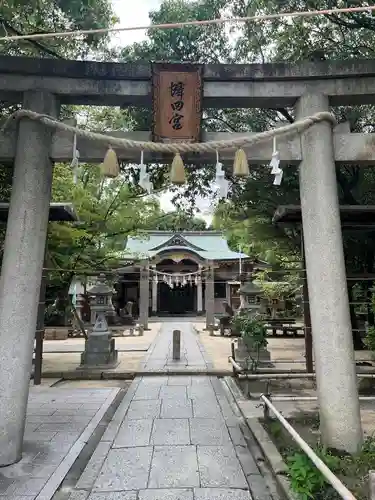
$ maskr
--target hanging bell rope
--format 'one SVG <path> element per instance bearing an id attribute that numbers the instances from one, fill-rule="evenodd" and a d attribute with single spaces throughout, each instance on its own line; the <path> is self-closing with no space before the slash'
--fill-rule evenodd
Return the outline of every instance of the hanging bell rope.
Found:
<path id="1" fill-rule="evenodd" d="M 234 175 L 243 177 L 249 174 L 247 158 L 243 147 L 265 142 L 275 137 L 285 136 L 303 132 L 315 124 L 324 121 L 330 122 L 333 126 L 337 124 L 334 115 L 328 112 L 320 112 L 279 128 L 251 135 L 218 141 L 212 141 L 197 143 L 180 142 L 176 143 L 163 143 L 139 141 L 134 141 L 129 139 L 110 136 L 86 130 L 60 122 L 51 117 L 30 110 L 22 109 L 13 113 L 5 122 L 3 130 L 7 128 L 12 121 L 26 118 L 40 122 L 51 128 L 71 133 L 89 140 L 96 141 L 109 145 L 109 149 L 106 154 L 102 166 L 103 174 L 114 178 L 120 171 L 116 153 L 112 148 L 127 149 L 175 154 L 171 169 L 171 179 L 176 179 L 176 184 L 183 184 L 185 180 L 185 173 L 181 153 L 207 153 L 225 150 L 236 149 L 234 165 Z"/>

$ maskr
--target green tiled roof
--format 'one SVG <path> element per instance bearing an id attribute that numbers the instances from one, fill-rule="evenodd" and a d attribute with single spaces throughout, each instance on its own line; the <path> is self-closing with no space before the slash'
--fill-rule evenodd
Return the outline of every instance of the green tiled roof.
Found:
<path id="1" fill-rule="evenodd" d="M 249 258 L 246 254 L 231 251 L 228 246 L 226 239 L 221 232 L 213 231 L 187 231 L 176 233 L 165 231 L 148 231 L 141 236 L 134 238 L 128 238 L 127 245 L 123 255 L 127 254 L 129 259 L 134 259 L 151 258 L 160 253 L 167 250 L 190 252 L 194 253 L 204 260 L 236 260 Z"/>

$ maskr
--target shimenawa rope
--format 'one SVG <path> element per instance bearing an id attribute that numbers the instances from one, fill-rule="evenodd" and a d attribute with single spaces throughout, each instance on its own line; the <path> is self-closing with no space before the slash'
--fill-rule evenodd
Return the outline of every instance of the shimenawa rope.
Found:
<path id="1" fill-rule="evenodd" d="M 233 174 L 243 178 L 249 174 L 246 154 L 242 147 L 268 141 L 278 137 L 291 135 L 295 133 L 302 133 L 313 125 L 327 120 L 333 127 L 337 123 L 334 115 L 327 111 L 317 113 L 276 129 L 250 135 L 217 141 L 209 141 L 201 143 L 189 143 L 185 142 L 171 143 L 160 143 L 148 141 L 136 141 L 129 139 L 110 136 L 66 124 L 48 116 L 30 110 L 20 109 L 11 115 L 6 121 L 3 127 L 4 131 L 12 121 L 26 118 L 43 123 L 48 127 L 70 133 L 88 140 L 101 142 L 109 148 L 105 156 L 102 166 L 103 174 L 109 177 L 116 177 L 120 172 L 116 154 L 112 147 L 120 149 L 134 149 L 141 152 L 146 151 L 175 154 L 171 167 L 171 182 L 177 184 L 185 184 L 185 176 L 181 153 L 207 153 L 231 149 L 236 149 L 233 170 Z"/>
<path id="2" fill-rule="evenodd" d="M 320 112 L 279 128 L 270 130 L 249 136 L 238 137 L 231 139 L 216 141 L 209 141 L 201 143 L 159 143 L 147 141 L 136 141 L 124 138 L 120 138 L 102 134 L 75 127 L 56 120 L 51 117 L 31 111 L 32 110 L 21 109 L 12 114 L 7 120 L 4 125 L 3 130 L 7 128 L 12 120 L 24 118 L 39 121 L 49 127 L 71 133 L 89 140 L 102 142 L 108 146 L 124 149 L 135 149 L 141 151 L 148 151 L 166 153 L 185 153 L 214 152 L 223 150 L 240 148 L 241 147 L 267 141 L 275 137 L 286 136 L 297 132 L 301 133 L 315 124 L 324 121 L 330 122 L 333 126 L 337 123 L 335 117 L 329 112 Z"/>

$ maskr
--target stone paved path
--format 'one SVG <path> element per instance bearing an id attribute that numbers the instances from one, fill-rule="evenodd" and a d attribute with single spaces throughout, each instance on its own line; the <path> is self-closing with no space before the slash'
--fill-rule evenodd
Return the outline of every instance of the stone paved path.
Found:
<path id="1" fill-rule="evenodd" d="M 121 403 L 71 495 L 69 500 L 272 500 L 263 477 L 247 447 L 238 410 L 231 405 L 221 382 L 216 377 L 200 376 L 150 376 L 136 377 Z M 183 336 L 183 358 L 180 363 L 184 366 L 208 366 L 197 336 L 190 324 L 177 324 L 165 323 L 151 353 L 144 365 L 150 370 L 175 365 L 171 358 L 171 331 L 175 328 L 181 328 Z"/>
<path id="2" fill-rule="evenodd" d="M 196 333 L 191 322 L 182 321 L 178 323 L 167 322 L 162 325 L 160 334 L 155 340 L 143 365 L 143 369 L 150 372 L 165 371 L 201 371 L 205 368 L 212 368 L 212 364 L 205 355 L 204 347 L 199 341 Z M 172 336 L 175 329 L 181 330 L 181 356 L 179 362 L 172 359 Z"/>
<path id="3" fill-rule="evenodd" d="M 71 389 L 51 388 L 42 386 L 30 388 L 22 460 L 11 466 L 0 468 L 0 500 L 6 499 L 11 500 L 45 500 L 51 497 L 67 473 L 117 394 L 119 389 Z"/>

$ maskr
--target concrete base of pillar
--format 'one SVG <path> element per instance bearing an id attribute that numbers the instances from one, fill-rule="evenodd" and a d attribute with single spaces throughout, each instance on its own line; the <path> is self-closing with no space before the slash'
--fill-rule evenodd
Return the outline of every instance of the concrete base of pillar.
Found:
<path id="1" fill-rule="evenodd" d="M 110 368 L 114 368 L 119 365 L 118 356 L 118 352 L 115 348 L 115 339 L 111 337 L 110 333 L 106 334 L 100 335 L 91 335 L 85 342 L 85 349 L 81 356 L 81 365 L 77 369 L 87 368 L 87 369 Z"/>
<path id="2" fill-rule="evenodd" d="M 251 358 L 256 360 L 258 357 L 257 351 L 252 349 L 246 344 L 242 338 L 238 338 L 237 342 L 237 346 L 235 349 L 235 360 L 242 368 L 246 369 L 249 365 L 249 360 L 251 364 Z M 260 368 L 270 368 L 274 366 L 271 361 L 271 357 L 269 351 L 264 347 L 259 350 L 259 357 L 257 367 Z"/>

